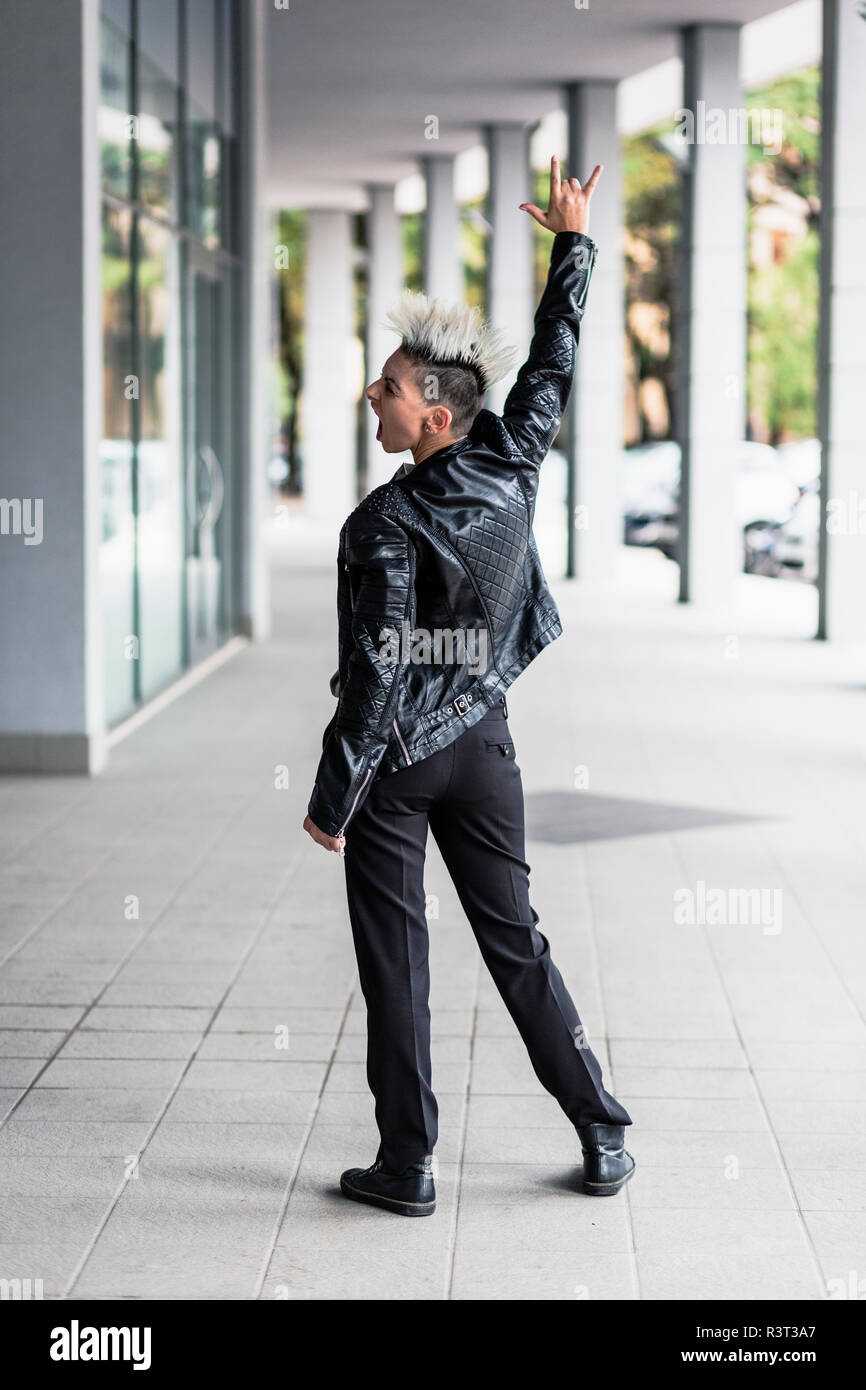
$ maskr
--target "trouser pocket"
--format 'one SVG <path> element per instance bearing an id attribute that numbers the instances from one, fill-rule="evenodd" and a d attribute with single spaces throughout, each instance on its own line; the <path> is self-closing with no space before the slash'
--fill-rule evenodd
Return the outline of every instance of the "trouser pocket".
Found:
<path id="1" fill-rule="evenodd" d="M 502 756 L 508 758 L 515 758 L 515 750 L 513 741 L 505 739 L 496 740 L 492 739 L 486 739 L 485 742 L 488 751 L 492 753 L 498 752 Z"/>

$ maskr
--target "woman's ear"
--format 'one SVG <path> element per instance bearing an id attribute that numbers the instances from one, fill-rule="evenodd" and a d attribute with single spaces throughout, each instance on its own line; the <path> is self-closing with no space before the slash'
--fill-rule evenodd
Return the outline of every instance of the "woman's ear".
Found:
<path id="1" fill-rule="evenodd" d="M 438 405 L 432 412 L 426 423 L 429 428 L 429 432 L 433 432 L 437 433 L 447 431 L 451 425 L 452 417 L 452 413 L 444 405 Z"/>

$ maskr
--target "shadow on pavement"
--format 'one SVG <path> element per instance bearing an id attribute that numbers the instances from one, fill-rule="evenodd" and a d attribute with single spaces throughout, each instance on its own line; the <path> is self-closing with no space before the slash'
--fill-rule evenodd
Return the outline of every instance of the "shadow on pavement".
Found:
<path id="1" fill-rule="evenodd" d="M 567 843 L 616 839 L 733 824 L 740 824 L 761 819 L 747 814 L 642 801 L 624 798 L 563 790 L 526 795 L 526 839 L 551 843 Z"/>

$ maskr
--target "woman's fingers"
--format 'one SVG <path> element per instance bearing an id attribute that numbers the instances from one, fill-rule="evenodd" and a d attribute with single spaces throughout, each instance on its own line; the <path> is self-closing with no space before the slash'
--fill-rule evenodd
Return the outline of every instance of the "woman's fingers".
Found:
<path id="1" fill-rule="evenodd" d="M 588 197 L 591 195 L 598 182 L 603 170 L 603 165 L 595 165 L 593 172 L 584 187 L 584 191 Z"/>
<path id="2" fill-rule="evenodd" d="M 341 840 L 343 847 L 345 844 L 345 836 L 332 837 L 326 834 L 318 828 L 308 815 L 304 819 L 303 828 L 315 842 L 330 851 L 339 853 L 341 849 Z"/>
<path id="3" fill-rule="evenodd" d="M 544 211 L 534 204 L 526 203 L 519 205 L 521 210 L 528 212 L 538 224 L 549 230 L 555 230 L 563 216 L 567 217 L 571 215 L 569 209 L 575 206 L 585 206 L 592 194 L 603 171 L 603 165 L 596 165 L 585 185 L 581 185 L 580 181 L 575 177 L 562 179 L 559 158 L 553 154 L 550 165 L 550 192 L 548 210 Z"/>

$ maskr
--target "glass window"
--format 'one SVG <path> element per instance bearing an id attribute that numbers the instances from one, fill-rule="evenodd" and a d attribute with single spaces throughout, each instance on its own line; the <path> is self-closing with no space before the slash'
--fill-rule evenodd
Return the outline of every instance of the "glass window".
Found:
<path id="1" fill-rule="evenodd" d="M 131 7 L 130 0 L 101 0 L 100 8 L 102 16 L 108 20 L 129 39 L 131 35 Z"/>
<path id="2" fill-rule="evenodd" d="M 179 64 L 178 0 L 146 0 L 138 5 L 138 30 L 137 43 L 140 54 L 156 67 L 164 77 L 177 87 L 180 79 Z"/>
<path id="3" fill-rule="evenodd" d="M 221 239 L 221 186 L 222 156 L 217 97 L 217 50 L 218 26 L 215 0 L 187 0 L 187 90 L 186 113 L 187 135 L 187 225 L 207 246 L 218 247 Z"/>
<path id="4" fill-rule="evenodd" d="M 221 15 L 221 86 L 222 94 L 221 121 L 223 131 L 231 137 L 237 133 L 237 119 L 235 93 L 236 70 L 238 59 L 238 46 L 235 5 L 233 0 L 223 0 Z"/>
<path id="5" fill-rule="evenodd" d="M 207 246 L 215 248 L 220 245 L 221 231 L 221 217 L 220 213 L 222 153 L 219 129 L 215 121 L 203 115 L 190 103 L 187 108 L 187 223 L 191 231 Z"/>
<path id="6" fill-rule="evenodd" d="M 130 13 L 128 0 L 104 0 L 100 24 L 100 103 L 98 121 L 101 154 L 102 186 L 106 191 L 123 198 L 131 197 L 132 160 L 131 155 L 132 118 L 131 76 Z"/>
<path id="7" fill-rule="evenodd" d="M 224 0 L 220 13 L 221 21 L 220 65 L 221 87 L 222 166 L 221 170 L 222 192 L 222 216 L 221 237 L 222 245 L 229 250 L 237 249 L 240 240 L 237 219 L 236 196 L 234 190 L 238 176 L 237 133 L 237 95 L 238 37 L 236 7 L 233 0 Z"/>
<path id="8" fill-rule="evenodd" d="M 180 296 L 177 241 L 169 231 L 145 218 L 140 218 L 138 234 L 138 290 L 137 297 L 140 394 L 137 464 L 139 619 L 141 641 L 140 680 L 142 699 L 155 693 L 180 671 L 183 661 L 183 529 L 184 507 L 181 458 L 180 389 L 181 377 L 179 324 Z"/>
<path id="9" fill-rule="evenodd" d="M 230 346 L 236 341 L 233 329 L 240 301 L 239 275 L 236 266 L 225 266 L 221 275 L 221 328 L 223 344 L 220 430 L 225 473 L 225 496 L 219 523 L 217 542 L 223 570 L 221 591 L 220 624 L 223 641 L 237 630 L 237 558 L 236 551 L 237 519 L 233 489 L 234 474 L 233 459 L 240 456 L 242 443 L 239 437 L 240 419 L 236 407 L 236 394 L 227 388 L 231 379 L 233 355 Z"/>
<path id="10" fill-rule="evenodd" d="M 243 445 L 237 399 L 240 367 L 233 346 L 238 294 L 238 262 L 228 265 L 212 251 L 229 242 L 238 214 L 232 167 L 237 85 L 236 0 L 101 0 L 101 98 L 99 122 L 103 185 L 103 240 L 104 436 L 101 448 L 101 548 L 107 722 L 114 725 L 231 634 L 237 624 L 235 460 Z M 181 220 L 194 235 L 183 239 L 176 229 Z"/>
<path id="11" fill-rule="evenodd" d="M 101 526 L 100 569 L 103 604 L 104 655 L 107 722 L 114 723 L 130 712 L 136 699 L 135 637 L 135 526 L 133 486 L 132 405 L 134 395 L 130 242 L 131 216 L 128 210 L 104 205 L 102 221 L 103 417 L 103 439 L 101 451 Z"/>
<path id="12" fill-rule="evenodd" d="M 217 89 L 217 37 L 218 33 L 217 10 L 217 0 L 187 0 L 187 91 L 190 101 L 194 102 L 203 114 L 213 119 L 219 115 L 216 99 Z"/>
<path id="13" fill-rule="evenodd" d="M 176 191 L 179 61 L 177 0 L 148 0 L 138 11 L 138 184 L 140 201 L 167 220 L 177 220 L 178 212 Z"/>

